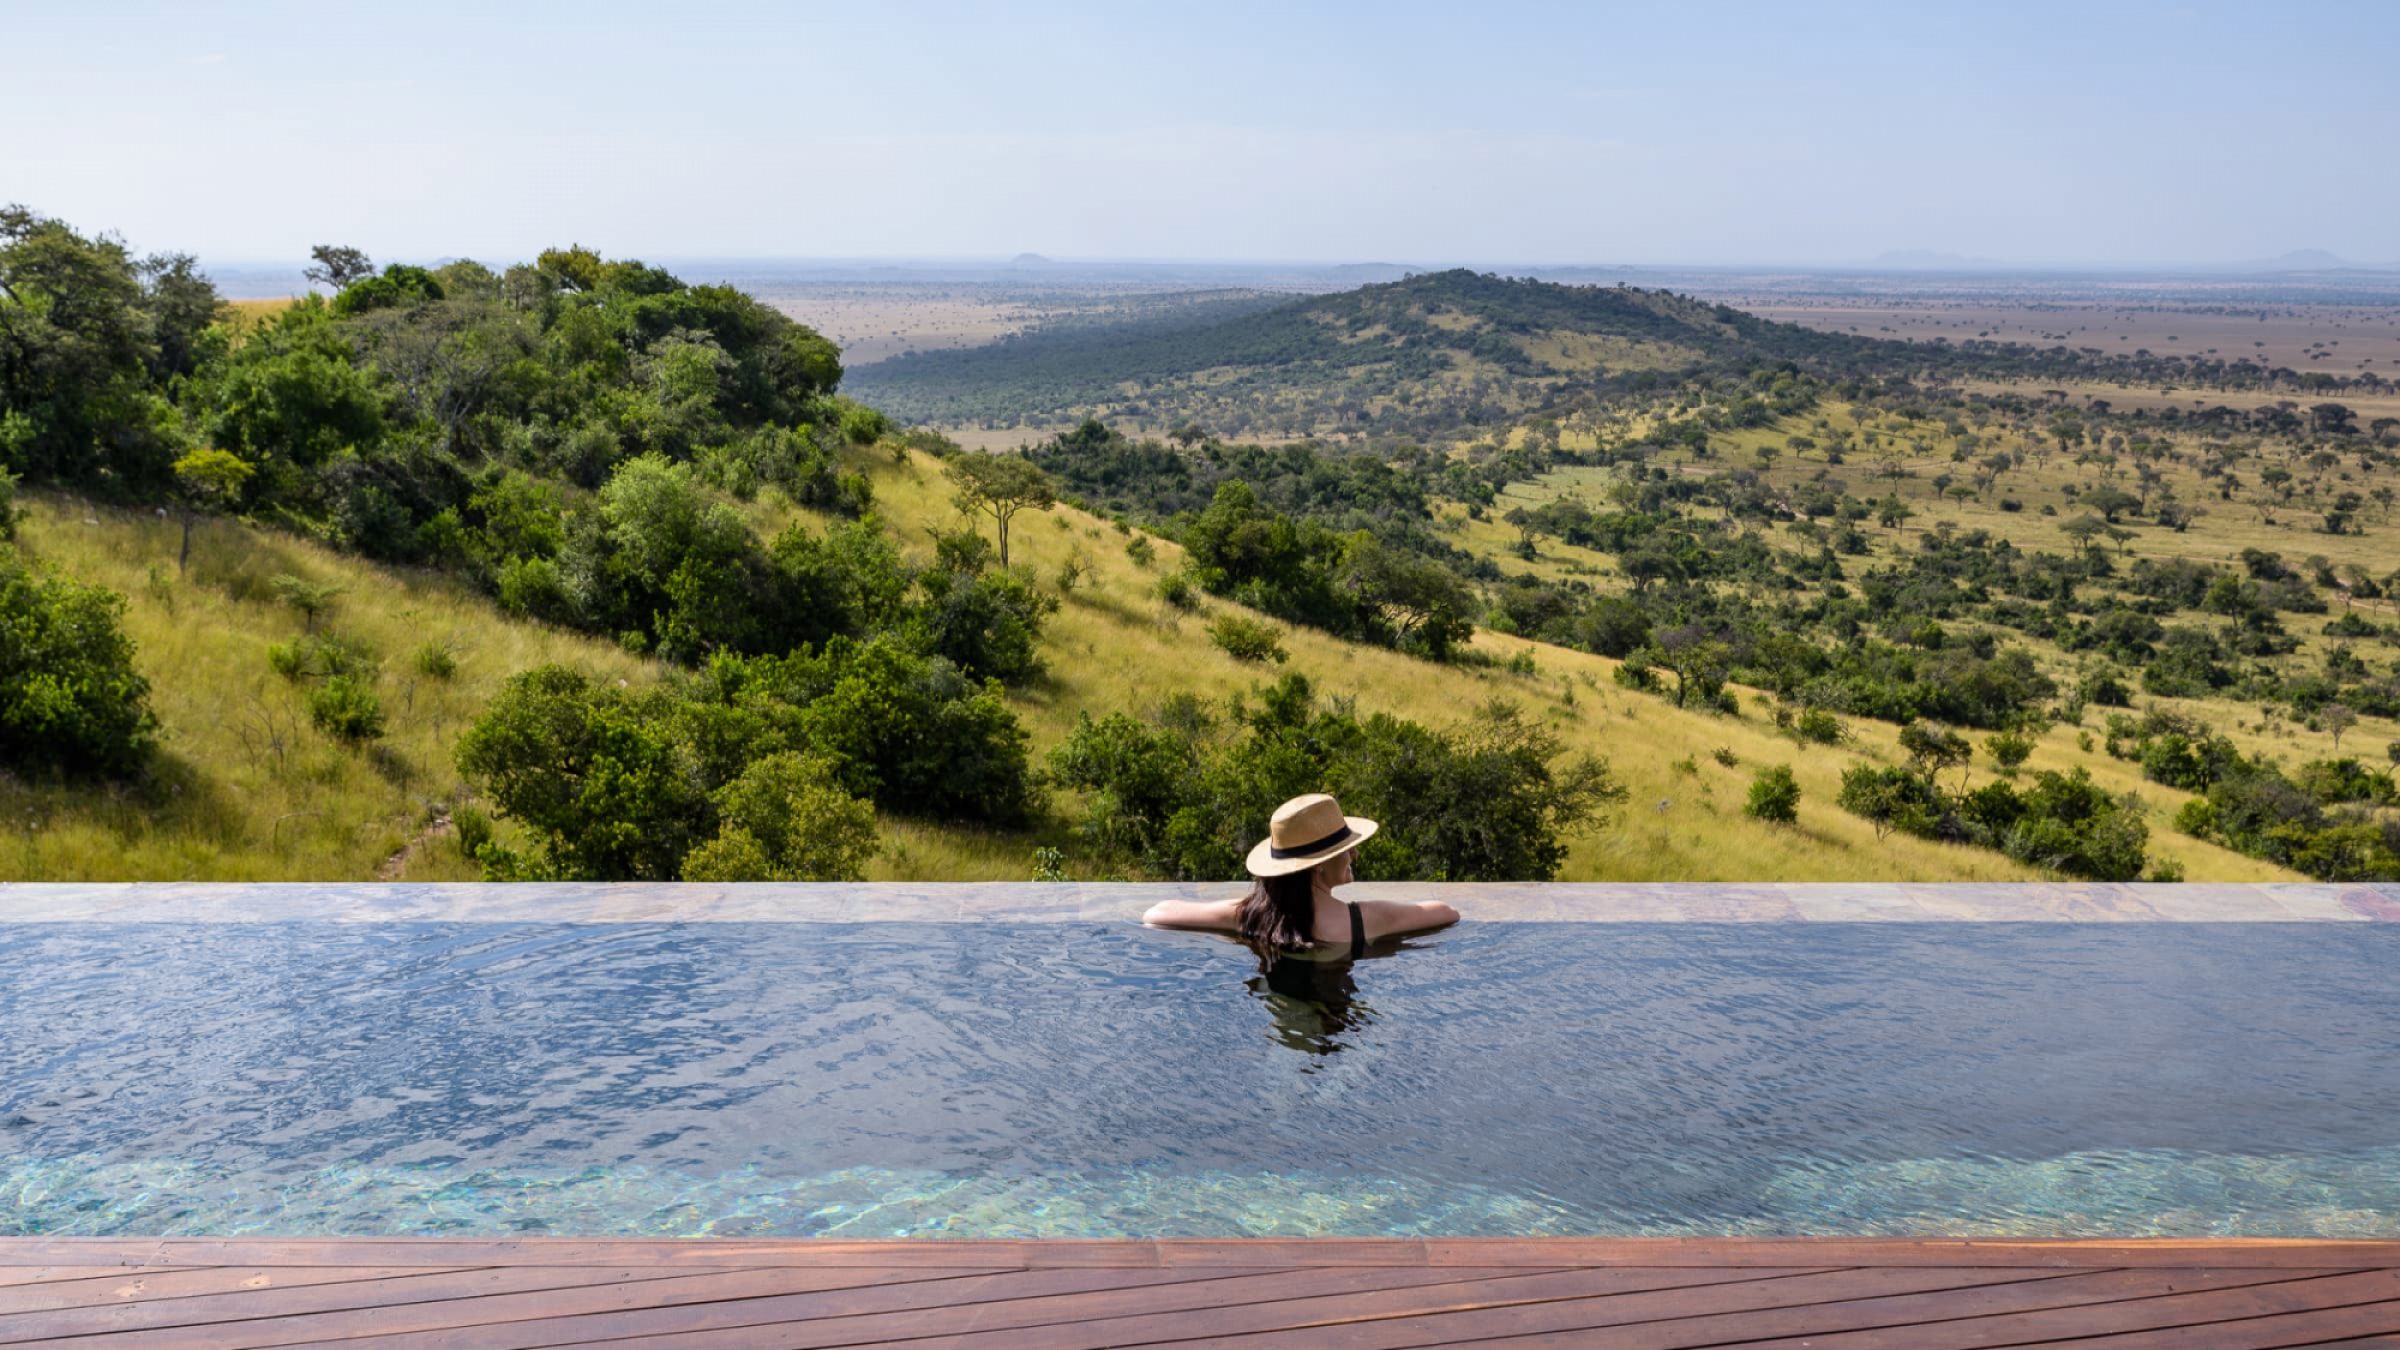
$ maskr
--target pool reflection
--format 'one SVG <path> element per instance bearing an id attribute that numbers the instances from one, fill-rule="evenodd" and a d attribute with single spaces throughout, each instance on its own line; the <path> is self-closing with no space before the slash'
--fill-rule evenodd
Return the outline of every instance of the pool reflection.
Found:
<path id="1" fill-rule="evenodd" d="M 1373 1005 L 1361 998 L 1353 970 L 1362 963 L 1389 958 L 1405 948 L 1398 943 L 1373 947 L 1356 961 L 1343 957 L 1320 959 L 1288 955 L 1276 959 L 1244 984 L 1271 1016 L 1270 1036 L 1285 1047 L 1314 1056 L 1329 1056 L 1358 1044 L 1357 1034 L 1381 1020 Z"/>

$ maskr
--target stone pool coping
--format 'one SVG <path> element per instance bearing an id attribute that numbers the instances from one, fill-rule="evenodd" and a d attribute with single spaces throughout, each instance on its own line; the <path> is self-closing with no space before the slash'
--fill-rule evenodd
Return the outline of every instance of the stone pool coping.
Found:
<path id="1" fill-rule="evenodd" d="M 538 922 L 569 923 L 837 922 L 1136 922 L 1146 906 L 1163 899 L 1210 899 L 1238 894 L 1234 883 L 846 883 L 725 885 L 670 883 L 0 883 L 0 923 Z M 1411 883 L 1384 882 L 1344 888 L 1350 898 L 1444 899 L 1472 922 L 1719 923 L 1778 922 L 2198 922 L 2400 922 L 2400 884 L 2325 884 Z"/>

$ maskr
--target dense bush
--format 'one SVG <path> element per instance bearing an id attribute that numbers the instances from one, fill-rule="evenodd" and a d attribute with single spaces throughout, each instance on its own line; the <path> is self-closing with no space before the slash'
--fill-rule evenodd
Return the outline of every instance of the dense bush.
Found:
<path id="1" fill-rule="evenodd" d="M 683 875 L 686 881 L 820 881 L 859 880 L 878 849 L 872 805 L 841 790 L 829 761 L 786 751 L 759 759 L 713 796 L 720 823 L 718 834 L 692 851 L 684 860 Z"/>
<path id="2" fill-rule="evenodd" d="M 579 880 L 672 880 L 680 875 L 684 854 L 714 830 L 713 805 L 691 749 L 672 724 L 672 695 L 655 691 L 636 693 L 593 682 L 579 672 L 549 665 L 513 677 L 460 741 L 458 765 L 502 814 L 529 832 L 539 853 L 537 859 L 487 858 L 496 879 L 527 877 Z"/>
<path id="3" fill-rule="evenodd" d="M 918 578 L 923 597 L 909 618 L 909 632 L 918 650 L 946 659 L 969 676 L 1019 684 L 1038 678 L 1045 670 L 1037 644 L 1043 621 L 1058 608 L 1058 599 L 1037 589 L 1023 568 L 993 568 L 988 565 L 989 546 L 976 536 L 944 538 L 936 565 Z"/>
<path id="4" fill-rule="evenodd" d="M 1756 772 L 1749 790 L 1745 810 L 1750 817 L 1774 823 L 1787 824 L 1796 822 L 1801 790 L 1790 767 L 1785 765 L 1764 766 Z"/>
<path id="5" fill-rule="evenodd" d="M 305 705 L 312 723 L 322 732 L 338 741 L 354 745 L 382 738 L 386 728 L 381 703 L 368 679 L 352 674 L 335 674 L 314 686 L 306 694 Z"/>
<path id="6" fill-rule="evenodd" d="M 0 545 L 0 762 L 16 773 L 81 778 L 128 778 L 142 772 L 153 749 L 157 725 L 149 705 L 149 682 L 135 667 L 135 647 L 122 631 L 123 598 L 104 589 L 35 574 L 10 548 Z"/>
<path id="7" fill-rule="evenodd" d="M 1289 656 L 1281 644 L 1282 631 L 1271 625 L 1228 610 L 1216 617 L 1209 626 L 1210 641 L 1237 661 L 1283 663 Z"/>
<path id="8" fill-rule="evenodd" d="M 1444 880 L 1549 879 L 1564 861 L 1567 837 L 1595 823 L 1623 796 L 1603 760 L 1560 757 L 1556 737 L 1506 704 L 1488 705 L 1458 727 L 1440 731 L 1380 714 L 1362 719 L 1342 706 L 1320 706 L 1305 678 L 1288 674 L 1256 698 L 1219 707 L 1183 697 L 1146 720 L 1120 713 L 1082 720 L 1050 757 L 1057 781 L 1087 794 L 1079 832 L 1096 853 L 1177 878 L 1234 876 L 1276 805 L 1304 791 L 1334 791 L 1349 810 L 1378 819 L 1385 829 L 1356 855 L 1360 877 Z"/>
<path id="9" fill-rule="evenodd" d="M 691 850 L 737 826 L 703 865 L 714 873 L 759 862 L 776 876 L 864 865 L 865 853 L 802 838 L 774 812 L 820 819 L 838 839 L 856 814 L 828 793 L 906 815 L 998 825 L 1020 825 L 1038 805 L 1023 732 L 994 681 L 971 681 L 946 660 L 913 651 L 896 637 L 861 642 L 838 637 L 821 652 L 745 658 L 720 654 L 702 671 L 639 692 L 594 683 L 578 672 L 551 665 L 515 676 L 461 740 L 459 768 L 501 815 L 520 822 L 535 839 L 538 857 L 496 860 L 495 874 L 591 879 L 670 879 L 683 874 Z M 728 796 L 725 790 L 755 771 L 750 786 Z"/>
<path id="10" fill-rule="evenodd" d="M 2108 752 L 2140 763 L 2147 778 L 2200 795 L 2179 810 L 2175 826 L 2183 832 L 2330 881 L 2400 881 L 2400 822 L 2377 818 L 2375 810 L 2395 799 L 2391 779 L 2351 759 L 2319 760 L 2303 766 L 2294 777 L 2267 758 L 2246 756 L 2226 737 L 2210 732 L 2194 719 L 2154 709 L 2139 718 L 2113 714 L 2108 721 Z"/>
<path id="11" fill-rule="evenodd" d="M 1957 795 L 1942 791 L 1926 768 L 1898 768 L 1859 764 L 1845 771 L 1838 804 L 1873 823 L 1879 835 L 1894 829 L 1919 837 L 1995 848 L 2024 863 L 2094 880 L 2127 881 L 2142 875 L 2149 832 L 2138 797 L 2113 797 L 2097 786 L 2081 768 L 2067 775 L 2041 770 L 2027 790 L 1999 780 Z"/>

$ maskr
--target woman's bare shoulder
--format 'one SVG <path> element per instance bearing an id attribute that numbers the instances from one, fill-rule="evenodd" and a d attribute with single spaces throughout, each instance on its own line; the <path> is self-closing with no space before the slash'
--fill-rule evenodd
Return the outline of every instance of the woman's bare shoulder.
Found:
<path id="1" fill-rule="evenodd" d="M 1432 930 L 1458 922 L 1461 916 L 1453 906 L 1441 901 L 1399 901 L 1378 899 L 1358 902 L 1371 933 L 1378 937 Z"/>
<path id="2" fill-rule="evenodd" d="M 1144 923 L 1152 926 L 1220 931 L 1238 931 L 1240 896 L 1220 900 L 1202 901 L 1171 900 L 1158 902 L 1145 911 L 1142 917 Z"/>

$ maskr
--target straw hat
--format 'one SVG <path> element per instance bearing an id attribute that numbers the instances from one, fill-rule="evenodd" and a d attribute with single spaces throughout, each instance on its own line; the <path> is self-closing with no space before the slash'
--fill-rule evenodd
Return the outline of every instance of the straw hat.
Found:
<path id="1" fill-rule="evenodd" d="M 1345 816 L 1333 796 L 1319 793 L 1296 797 L 1279 806 L 1271 819 L 1268 836 L 1252 849 L 1246 861 L 1247 870 L 1256 877 L 1276 876 L 1304 871 L 1361 845 L 1379 829 L 1377 822 L 1366 818 Z"/>

